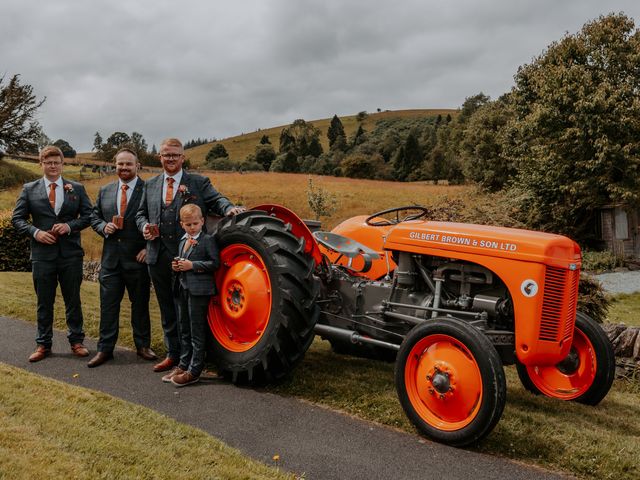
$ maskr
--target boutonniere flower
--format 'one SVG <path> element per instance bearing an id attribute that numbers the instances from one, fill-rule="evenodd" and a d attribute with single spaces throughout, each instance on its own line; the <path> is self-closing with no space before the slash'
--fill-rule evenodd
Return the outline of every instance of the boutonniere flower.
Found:
<path id="1" fill-rule="evenodd" d="M 196 199 L 196 196 L 192 195 L 187 186 L 183 184 L 182 184 L 178 186 L 178 191 L 185 202 L 191 201 Z"/>
<path id="2" fill-rule="evenodd" d="M 65 192 L 69 193 L 73 193 L 74 192 L 73 185 L 68 183 L 65 183 L 63 187 L 65 191 Z"/>

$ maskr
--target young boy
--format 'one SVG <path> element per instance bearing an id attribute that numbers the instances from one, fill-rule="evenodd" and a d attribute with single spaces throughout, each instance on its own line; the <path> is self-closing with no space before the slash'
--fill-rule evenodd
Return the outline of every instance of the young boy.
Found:
<path id="1" fill-rule="evenodd" d="M 210 299 L 216 293 L 214 274 L 219 265 L 219 253 L 214 237 L 203 232 L 204 219 L 200 206 L 193 204 L 187 204 L 180 209 L 180 223 L 185 232 L 179 244 L 179 255 L 172 263 L 172 270 L 176 273 L 174 279 L 174 292 L 175 302 L 178 308 L 178 320 L 180 329 L 181 351 L 179 364 L 169 373 L 161 378 L 163 382 L 170 382 L 180 388 L 197 382 L 204 366 L 207 316 Z"/>

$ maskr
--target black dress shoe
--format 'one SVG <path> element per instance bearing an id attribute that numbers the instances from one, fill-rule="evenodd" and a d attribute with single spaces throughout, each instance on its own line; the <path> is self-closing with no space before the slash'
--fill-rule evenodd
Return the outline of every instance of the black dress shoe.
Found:
<path id="1" fill-rule="evenodd" d="M 98 352 L 87 364 L 88 367 L 91 368 L 97 367 L 101 365 L 107 361 L 111 359 L 113 359 L 113 353 L 111 352 Z"/>
<path id="2" fill-rule="evenodd" d="M 142 347 L 137 349 L 137 355 L 145 360 L 152 361 L 154 361 L 158 359 L 157 355 L 155 353 L 151 348 L 147 347 Z"/>

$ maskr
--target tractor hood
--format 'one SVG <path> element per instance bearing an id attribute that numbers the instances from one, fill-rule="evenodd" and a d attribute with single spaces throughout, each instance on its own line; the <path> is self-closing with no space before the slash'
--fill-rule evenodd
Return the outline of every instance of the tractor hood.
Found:
<path id="1" fill-rule="evenodd" d="M 384 247 L 386 249 L 445 256 L 447 251 L 498 257 L 546 264 L 562 268 L 576 269 L 581 267 L 580 247 L 575 242 L 564 236 L 520 229 L 448 222 L 422 221 L 408 221 L 395 226 L 388 234 Z"/>

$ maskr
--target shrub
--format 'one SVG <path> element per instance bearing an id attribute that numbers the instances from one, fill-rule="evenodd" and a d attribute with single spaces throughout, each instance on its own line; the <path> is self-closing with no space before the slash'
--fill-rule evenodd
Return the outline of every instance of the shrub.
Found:
<path id="1" fill-rule="evenodd" d="M 0 159 L 0 189 L 11 188 L 36 179 L 38 175 L 28 170 Z"/>
<path id="2" fill-rule="evenodd" d="M 207 167 L 214 170 L 229 171 L 233 170 L 237 165 L 227 157 L 217 157 L 219 158 L 214 158 L 207 161 Z"/>
<path id="3" fill-rule="evenodd" d="M 255 157 L 253 155 L 249 155 L 248 157 L 237 165 L 238 170 L 243 171 L 264 171 L 263 166 L 259 163 L 255 161 Z"/>
<path id="4" fill-rule="evenodd" d="M 0 214 L 0 271 L 31 271 L 30 252 L 30 243 L 28 237 L 18 233 L 11 223 L 11 211 L 2 211 Z"/>
<path id="5" fill-rule="evenodd" d="M 359 153 L 355 153 L 345 157 L 341 163 L 341 167 L 343 175 L 353 178 L 375 179 L 386 178 L 390 176 L 389 166 L 385 163 L 383 158 L 380 154 L 376 154 L 369 156 Z"/>
<path id="6" fill-rule="evenodd" d="M 273 172 L 290 173 L 298 173 L 300 170 L 300 165 L 298 161 L 297 156 L 292 152 L 289 152 L 278 155 L 271 165 L 269 170 Z"/>
<path id="7" fill-rule="evenodd" d="M 590 316 L 599 323 L 603 323 L 606 320 L 609 307 L 611 303 L 610 299 L 604 291 L 600 283 L 594 278 L 585 274 L 581 274 L 579 285 L 578 305 L 578 309 Z"/>
<path id="8" fill-rule="evenodd" d="M 609 251 L 604 251 L 600 252 L 594 251 L 588 251 L 586 250 L 582 252 L 582 270 L 596 273 L 600 273 L 604 271 L 611 270 L 624 265 L 624 258 Z"/>
<path id="9" fill-rule="evenodd" d="M 337 201 L 336 196 L 330 193 L 319 186 L 314 186 L 312 178 L 310 176 L 308 180 L 307 198 L 310 209 L 314 212 L 316 220 L 319 220 L 321 216 L 331 216 L 337 209 Z"/>

